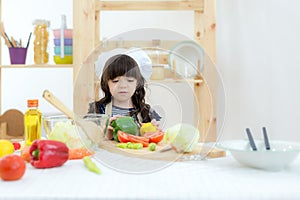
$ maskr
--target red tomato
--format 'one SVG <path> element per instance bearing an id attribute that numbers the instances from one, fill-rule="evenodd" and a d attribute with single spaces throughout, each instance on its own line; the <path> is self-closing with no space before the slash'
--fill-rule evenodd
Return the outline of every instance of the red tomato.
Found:
<path id="1" fill-rule="evenodd" d="M 162 142 L 162 140 L 164 136 L 164 132 L 163 131 L 160 131 L 156 132 L 148 132 L 144 134 L 144 138 L 145 137 L 149 138 L 149 143 L 153 142 L 155 143 L 159 143 L 161 140 Z"/>
<path id="2" fill-rule="evenodd" d="M 26 169 L 26 165 L 24 160 L 18 155 L 12 154 L 4 156 L 0 160 L 0 177 L 4 180 L 11 181 L 20 179 L 24 174 Z"/>
<path id="3" fill-rule="evenodd" d="M 138 138 L 132 137 L 130 137 L 130 142 L 137 143 L 142 143 L 143 145 L 143 147 L 148 147 L 149 143 L 149 142 L 143 140 Z"/>
<path id="4" fill-rule="evenodd" d="M 129 142 L 138 143 L 142 143 L 143 145 L 143 147 L 147 147 L 149 144 L 149 138 L 144 137 L 140 136 L 137 136 L 125 133 L 119 130 L 118 133 L 118 138 L 120 142 L 125 143 Z"/>
<path id="5" fill-rule="evenodd" d="M 118 138 L 121 143 L 125 143 L 130 142 L 130 139 L 128 138 L 128 134 L 125 133 L 119 130 L 118 133 Z"/>

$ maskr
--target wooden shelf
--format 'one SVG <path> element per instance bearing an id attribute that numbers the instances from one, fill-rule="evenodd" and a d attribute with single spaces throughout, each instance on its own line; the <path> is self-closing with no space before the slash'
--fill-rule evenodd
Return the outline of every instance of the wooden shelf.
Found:
<path id="1" fill-rule="evenodd" d="M 199 84 L 203 83 L 204 81 L 200 79 L 199 79 L 183 78 L 180 78 L 176 79 L 164 79 L 160 80 L 150 79 L 150 82 L 159 83 L 179 83 L 188 82 L 192 83 Z"/>
<path id="2" fill-rule="evenodd" d="M 42 64 L 38 65 L 40 64 L 23 65 L 23 64 L 18 65 L 14 64 L 16 65 L 0 65 L 0 68 L 73 68 L 73 65 L 71 64 L 63 64 L 59 65 L 53 64 L 54 65 L 48 64 Z"/>

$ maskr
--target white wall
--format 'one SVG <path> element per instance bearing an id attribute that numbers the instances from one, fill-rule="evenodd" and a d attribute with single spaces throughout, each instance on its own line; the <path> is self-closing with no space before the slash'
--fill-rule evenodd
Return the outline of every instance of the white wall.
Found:
<path id="1" fill-rule="evenodd" d="M 279 138 L 299 140 L 298 127 L 300 96 L 297 91 L 300 57 L 298 53 L 300 29 L 300 17 L 297 13 L 300 4 L 299 0 L 217 0 L 217 64 L 223 78 L 226 91 L 226 117 L 221 138 L 245 138 L 244 128 L 250 127 L 256 137 L 261 137 L 261 126 L 267 126 L 271 138 Z M 41 95 L 42 88 L 51 88 L 67 105 L 72 106 L 72 73 L 66 69 L 62 72 L 52 73 L 38 69 L 34 72 L 23 70 L 15 69 L 8 72 L 8 76 L 3 77 L 4 97 L 2 104 L 3 111 L 13 106 L 23 110 L 27 98 Z M 51 28 L 59 27 L 61 14 L 67 14 L 68 26 L 72 26 L 72 0 L 50 0 L 3 0 L 3 19 L 7 32 L 17 38 L 22 37 L 25 41 L 29 33 L 33 29 L 32 20 L 36 18 L 45 18 L 51 20 Z M 165 28 L 180 32 L 189 37 L 193 35 L 193 18 L 190 12 L 181 12 L 180 16 L 174 13 L 168 14 L 160 12 L 154 16 L 152 12 L 135 13 L 130 15 L 126 12 L 104 12 L 101 17 L 106 19 L 102 24 L 101 37 L 110 37 L 128 30 L 146 27 Z M 43 112 L 53 111 L 52 107 L 44 103 L 41 107 Z M 8 50 L 3 46 L 3 63 L 9 63 L 8 56 L 4 54 Z M 27 63 L 32 63 L 33 54 L 29 51 Z M 27 80 L 33 78 L 37 82 L 32 85 Z"/>
<path id="2" fill-rule="evenodd" d="M 298 125 L 300 104 L 300 96 L 298 92 L 299 79 L 300 67 L 299 69 L 300 59 L 298 55 L 300 29 L 299 25 L 300 17 L 298 10 L 300 6 L 300 1 L 296 0 L 217 0 L 217 63 L 219 68 L 222 73 L 225 85 L 227 97 L 227 117 L 224 126 L 223 138 L 241 138 L 245 137 L 245 128 L 250 127 L 253 131 L 254 136 L 262 138 L 261 127 L 266 125 L 271 138 L 276 139 L 300 140 Z"/>
<path id="3" fill-rule="evenodd" d="M 2 103 L 1 108 L 3 112 L 11 108 L 16 108 L 23 112 L 27 109 L 27 99 L 36 98 L 40 100 L 40 105 L 39 107 L 43 113 L 58 112 L 55 108 L 48 103 L 42 98 L 42 94 L 45 89 L 49 89 L 51 91 L 70 107 L 73 107 L 73 73 L 71 68 L 63 69 L 56 68 L 54 69 L 44 68 L 35 69 L 31 68 L 27 69 L 16 69 L 3 68 L 1 77 L 2 87 Z M 2 0 L 2 20 L 4 23 L 6 33 L 16 39 L 22 39 L 23 44 L 27 42 L 29 33 L 33 31 L 34 27 L 31 23 L 36 19 L 45 19 L 51 22 L 50 28 L 60 28 L 60 23 L 61 15 L 66 13 L 68 27 L 72 27 L 72 0 L 50 0 L 52 1 L 44 0 Z M 26 64 L 33 64 L 33 45 L 34 35 L 32 35 L 27 55 Z M 8 49 L 4 44 L 2 37 L 2 64 L 10 64 Z M 49 63 L 54 64 L 53 57 L 53 37 L 50 33 L 49 44 Z"/>

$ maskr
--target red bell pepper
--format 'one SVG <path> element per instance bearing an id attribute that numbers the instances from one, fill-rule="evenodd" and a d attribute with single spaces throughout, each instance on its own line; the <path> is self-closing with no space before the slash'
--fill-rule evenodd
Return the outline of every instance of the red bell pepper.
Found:
<path id="1" fill-rule="evenodd" d="M 32 144 L 29 151 L 30 155 L 30 164 L 36 168 L 48 168 L 57 167 L 63 165 L 68 159 L 69 150 L 65 143 L 59 141 L 47 140 L 35 140 Z"/>

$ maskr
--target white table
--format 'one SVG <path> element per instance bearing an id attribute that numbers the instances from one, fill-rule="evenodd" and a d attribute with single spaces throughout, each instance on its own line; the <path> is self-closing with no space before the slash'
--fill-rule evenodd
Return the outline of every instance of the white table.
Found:
<path id="1" fill-rule="evenodd" d="M 173 164 L 162 162 L 129 158 L 117 155 L 113 156 L 105 154 L 107 156 L 105 163 L 96 161 L 102 171 L 102 175 L 98 175 L 87 170 L 84 166 L 82 160 L 69 161 L 61 167 L 49 169 L 35 169 L 28 163 L 26 173 L 20 181 L 6 182 L 0 180 L 0 199 L 28 199 L 32 200 L 39 199 L 172 199 L 235 200 L 274 199 L 287 200 L 300 199 L 300 157 L 288 168 L 279 172 L 269 172 L 245 167 L 236 162 L 230 155 L 226 157 L 201 161 L 174 162 Z M 134 162 L 138 165 L 147 164 L 145 165 L 161 166 L 162 168 L 151 173 L 144 173 L 136 174 L 117 171 L 107 166 L 107 162 L 114 163 L 118 163 L 118 159 L 121 163 L 125 161 L 124 167 L 127 161 Z M 107 158 L 111 158 L 110 162 Z"/>

